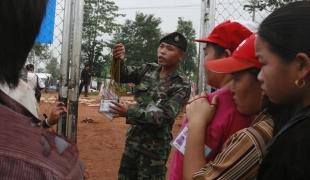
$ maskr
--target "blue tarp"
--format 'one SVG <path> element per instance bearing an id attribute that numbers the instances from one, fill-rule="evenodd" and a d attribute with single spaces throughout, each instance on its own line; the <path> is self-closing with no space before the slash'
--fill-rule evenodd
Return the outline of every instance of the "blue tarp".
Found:
<path id="1" fill-rule="evenodd" d="M 45 16 L 42 23 L 40 32 L 37 37 L 36 39 L 36 43 L 43 44 L 43 43 L 48 44 L 52 44 L 53 42 L 54 29 L 55 19 L 56 1 L 57 0 L 48 0 L 46 15 Z"/>

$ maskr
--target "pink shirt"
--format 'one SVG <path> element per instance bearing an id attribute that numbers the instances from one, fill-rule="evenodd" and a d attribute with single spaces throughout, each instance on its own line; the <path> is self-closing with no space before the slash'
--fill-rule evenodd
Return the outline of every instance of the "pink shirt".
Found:
<path id="1" fill-rule="evenodd" d="M 240 114 L 237 110 L 232 98 L 233 96 L 232 92 L 226 88 L 221 88 L 215 92 L 208 95 L 208 99 L 211 100 L 216 94 L 218 97 L 218 105 L 217 110 L 211 123 L 208 125 L 205 137 L 205 141 L 207 146 L 211 149 L 211 151 L 206 158 L 207 162 L 214 159 L 219 152 L 222 146 L 227 139 L 233 134 L 239 130 L 250 126 L 251 121 L 250 117 L 245 116 Z M 175 150 L 171 157 L 171 160 L 169 166 L 169 180 L 183 180 L 183 160 L 184 158 L 182 153 L 177 150 Z M 185 118 L 183 125 L 183 127 L 187 125 L 187 119 Z"/>

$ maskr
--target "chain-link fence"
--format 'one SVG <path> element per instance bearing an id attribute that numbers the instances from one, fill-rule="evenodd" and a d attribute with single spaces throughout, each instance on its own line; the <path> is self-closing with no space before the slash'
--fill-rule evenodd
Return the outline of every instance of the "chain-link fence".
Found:
<path id="1" fill-rule="evenodd" d="M 49 0 L 46 15 L 43 22 L 40 33 L 37 38 L 35 45 L 30 53 L 27 62 L 35 65 L 35 71 L 45 71 L 45 66 L 51 61 L 49 60 L 56 59 L 59 63 L 61 58 L 62 53 L 63 37 L 64 18 L 65 8 L 65 0 Z"/>
<path id="2" fill-rule="evenodd" d="M 208 18 L 207 25 L 208 28 L 207 31 L 208 32 L 213 29 L 214 26 L 224 21 L 229 19 L 243 21 L 252 21 L 258 23 L 262 21 L 262 20 L 270 13 L 264 10 L 262 11 L 258 10 L 256 0 L 213 0 L 213 3 L 211 0 L 210 5 L 210 11 L 209 13 L 210 17 Z"/>
<path id="3" fill-rule="evenodd" d="M 64 3 L 65 5 L 65 0 L 57 0 L 56 6 L 54 31 L 54 40 L 50 47 L 50 49 L 54 57 L 56 57 L 59 62 L 62 54 L 62 44 L 63 34 L 64 16 L 65 8 Z"/>
<path id="4" fill-rule="evenodd" d="M 36 73 L 40 72 L 45 75 L 50 74 L 48 83 L 44 82 L 46 86 L 55 87 L 49 85 L 55 85 L 57 81 L 59 96 L 58 100 L 64 102 L 67 106 L 68 112 L 67 114 L 63 114 L 58 124 L 57 132 L 62 135 L 66 136 L 74 142 L 76 141 L 76 132 L 78 101 L 79 70 L 80 62 L 81 44 L 84 0 L 48 0 L 47 10 L 41 28 L 41 30 L 36 40 L 36 42 L 28 57 L 27 63 L 34 64 Z M 51 82 L 51 79 L 55 79 L 56 81 Z"/>
<path id="5" fill-rule="evenodd" d="M 234 20 L 242 22 L 254 22 L 258 25 L 270 12 L 265 10 L 261 11 L 257 9 L 258 3 L 257 5 L 257 0 L 202 0 L 201 32 L 199 36 L 205 36 L 210 33 L 215 26 L 222 22 L 226 20 Z M 198 88 L 200 93 L 201 92 L 206 90 L 210 91 L 210 87 L 207 87 L 207 82 L 205 82 L 203 65 L 204 57 L 203 49 L 203 45 L 200 45 L 200 63 Z"/>

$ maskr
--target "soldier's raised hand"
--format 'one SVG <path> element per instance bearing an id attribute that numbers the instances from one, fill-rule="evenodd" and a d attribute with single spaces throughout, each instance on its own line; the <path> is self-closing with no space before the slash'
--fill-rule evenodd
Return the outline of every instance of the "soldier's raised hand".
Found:
<path id="1" fill-rule="evenodd" d="M 121 43 L 119 43 L 115 45 L 113 49 L 113 60 L 124 60 L 125 56 L 125 46 Z"/>

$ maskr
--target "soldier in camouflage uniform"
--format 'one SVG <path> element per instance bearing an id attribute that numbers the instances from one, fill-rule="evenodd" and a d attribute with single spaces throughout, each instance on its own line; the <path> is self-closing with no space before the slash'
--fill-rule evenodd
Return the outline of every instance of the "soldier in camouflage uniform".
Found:
<path id="1" fill-rule="evenodd" d="M 170 142 L 172 138 L 171 130 L 176 117 L 190 96 L 190 85 L 188 81 L 178 69 L 179 64 L 183 57 L 186 49 L 187 44 L 186 40 L 182 34 L 175 32 L 162 38 L 157 53 L 158 64 L 154 63 L 145 64 L 138 67 L 125 67 L 123 63 L 125 52 L 125 47 L 121 44 L 117 44 L 113 50 L 113 60 L 121 60 L 121 82 L 126 84 L 130 82 L 136 84 L 134 93 L 137 103 L 136 107 L 127 108 L 121 104 L 116 103 L 111 107 L 110 111 L 115 114 L 115 117 L 126 117 L 126 123 L 131 125 L 128 131 L 125 148 L 121 162 L 119 172 L 119 179 L 132 180 L 146 179 L 149 180 L 153 179 L 156 180 L 165 179 L 166 169 L 166 164 L 170 151 Z"/>

